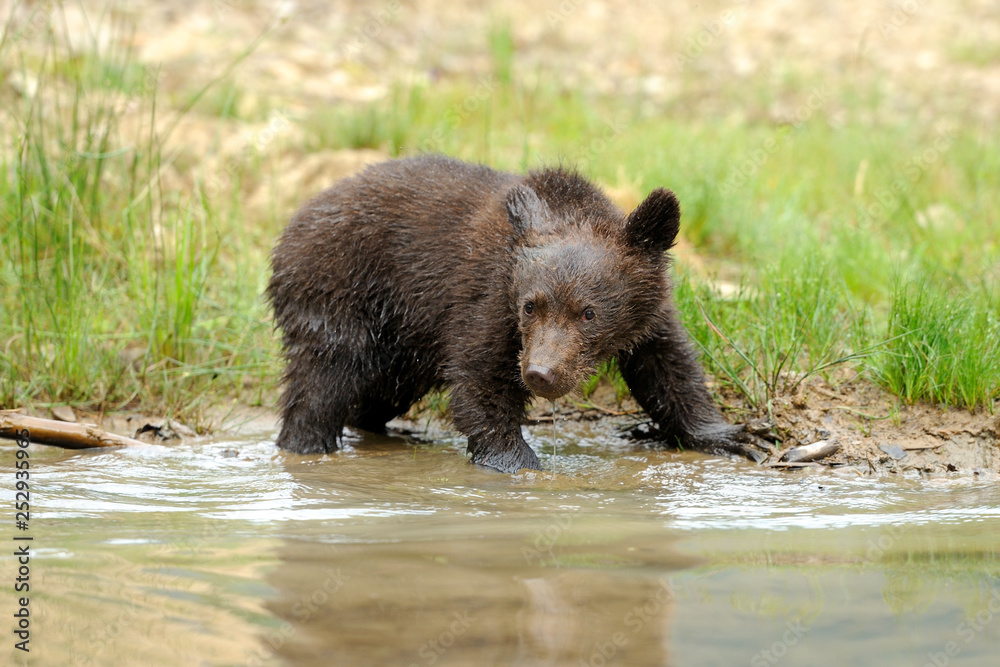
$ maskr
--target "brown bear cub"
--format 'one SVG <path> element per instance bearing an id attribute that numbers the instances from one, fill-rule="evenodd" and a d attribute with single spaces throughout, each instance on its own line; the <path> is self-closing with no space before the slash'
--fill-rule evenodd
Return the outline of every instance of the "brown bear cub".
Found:
<path id="1" fill-rule="evenodd" d="M 287 364 L 281 406 L 283 422 L 277 445 L 292 452 L 315 453 L 337 450 L 344 425 L 377 432 L 434 387 L 450 387 L 453 424 L 467 436 L 472 462 L 505 472 L 539 468 L 539 460 L 521 434 L 530 395 L 555 400 L 577 387 L 601 362 L 615 356 L 633 396 L 654 421 L 667 444 L 700 451 L 754 455 L 746 428 L 726 423 L 705 388 L 703 374 L 672 304 L 667 253 L 679 230 L 679 203 L 671 191 L 657 188 L 630 215 L 624 215 L 597 188 L 576 173 L 550 168 L 520 176 L 433 155 L 381 163 L 324 191 L 295 214 L 272 254 L 273 274 L 266 292 L 282 336 Z"/>

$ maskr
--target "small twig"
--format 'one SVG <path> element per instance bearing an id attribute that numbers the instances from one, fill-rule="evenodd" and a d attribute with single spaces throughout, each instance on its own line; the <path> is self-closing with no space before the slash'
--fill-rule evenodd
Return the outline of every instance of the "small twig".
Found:
<path id="1" fill-rule="evenodd" d="M 827 464 L 823 464 L 816 462 L 795 462 L 779 461 L 777 462 L 768 462 L 763 464 L 764 467 L 775 468 L 799 468 L 822 467 Z"/>
<path id="2" fill-rule="evenodd" d="M 892 415 L 878 416 L 870 415 L 849 407 L 843 406 L 832 406 L 820 408 L 824 410 L 839 410 L 851 413 L 870 420 L 882 420 L 889 419 Z"/>
<path id="3" fill-rule="evenodd" d="M 905 451 L 917 451 L 921 450 L 936 449 L 944 446 L 948 443 L 941 443 L 922 445 L 910 445 L 904 446 L 901 448 Z"/>

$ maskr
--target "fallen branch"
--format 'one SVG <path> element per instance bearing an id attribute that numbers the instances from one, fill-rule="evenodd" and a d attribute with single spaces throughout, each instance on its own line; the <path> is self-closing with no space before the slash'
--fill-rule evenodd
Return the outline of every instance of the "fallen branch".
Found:
<path id="1" fill-rule="evenodd" d="M 0 411 L 0 437 L 14 440 L 19 439 L 22 431 L 27 430 L 30 442 L 71 449 L 144 445 L 145 443 L 130 438 L 109 433 L 93 425 L 77 424 L 26 416 L 13 411 Z"/>
<path id="2" fill-rule="evenodd" d="M 797 462 L 778 461 L 776 462 L 771 462 L 763 463 L 764 467 L 775 468 L 787 468 L 791 469 L 804 468 L 816 468 L 823 467 L 824 464 L 812 461 L 806 462 L 801 461 Z"/>
<path id="3" fill-rule="evenodd" d="M 840 445 L 826 440 L 821 440 L 808 445 L 796 447 L 787 451 L 783 458 L 789 463 L 797 463 L 814 461 L 825 458 L 839 450 Z"/>

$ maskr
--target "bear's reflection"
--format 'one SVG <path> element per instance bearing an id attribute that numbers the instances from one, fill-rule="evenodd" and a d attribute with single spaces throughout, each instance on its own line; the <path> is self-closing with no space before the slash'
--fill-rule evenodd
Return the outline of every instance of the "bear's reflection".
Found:
<path id="1" fill-rule="evenodd" d="M 655 521 L 615 518 L 596 506 L 565 511 L 564 494 L 537 493 L 507 476 L 483 473 L 446 448 L 415 449 L 411 441 L 365 435 L 366 448 L 353 458 L 285 465 L 300 489 L 296 504 L 303 518 L 288 523 L 278 552 L 280 564 L 267 579 L 278 595 L 267 606 L 279 622 L 260 639 L 259 664 L 330 665 L 459 665 L 488 664 L 543 665 L 659 665 L 668 663 L 669 622 L 674 596 L 669 575 L 689 563 L 675 553 Z"/>

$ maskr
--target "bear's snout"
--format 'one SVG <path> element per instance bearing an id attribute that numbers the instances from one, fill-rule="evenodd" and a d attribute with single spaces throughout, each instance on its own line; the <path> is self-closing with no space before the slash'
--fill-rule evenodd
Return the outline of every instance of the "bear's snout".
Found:
<path id="1" fill-rule="evenodd" d="M 524 350 L 521 356 L 520 365 L 521 377 L 526 387 L 534 394 L 543 399 L 554 400 L 567 394 L 582 380 L 583 362 L 583 352 L 579 334 L 572 325 L 561 322 L 553 322 L 550 315 L 547 321 L 535 322 L 524 330 Z"/>
<path id="2" fill-rule="evenodd" d="M 543 397 L 552 392 L 557 383 L 558 377 L 555 371 L 548 367 L 535 364 L 529 364 L 523 374 L 524 381 L 533 392 Z"/>

